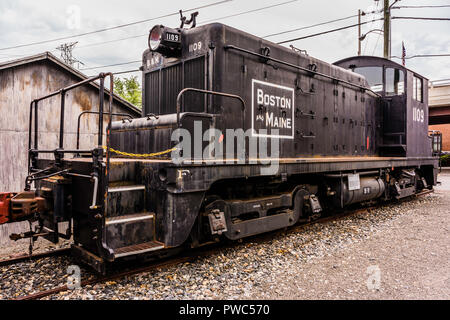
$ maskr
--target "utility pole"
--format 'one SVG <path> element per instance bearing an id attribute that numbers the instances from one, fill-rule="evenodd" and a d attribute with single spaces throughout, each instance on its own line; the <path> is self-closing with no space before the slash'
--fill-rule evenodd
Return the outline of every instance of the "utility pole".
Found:
<path id="1" fill-rule="evenodd" d="M 391 12 L 390 12 L 393 5 L 402 0 L 394 0 L 392 4 L 390 4 L 390 0 L 384 0 L 384 58 L 389 59 L 391 58 Z"/>
<path id="2" fill-rule="evenodd" d="M 85 65 L 80 61 L 78 60 L 73 57 L 72 52 L 74 48 L 78 42 L 73 42 L 71 43 L 67 43 L 63 44 L 56 48 L 57 50 L 61 51 L 61 57 L 65 63 L 71 66 L 72 68 L 76 64 L 78 64 L 78 69 L 80 65 Z"/>
<path id="3" fill-rule="evenodd" d="M 390 25 L 391 21 L 390 12 L 390 5 L 389 0 L 384 0 L 384 51 L 384 58 L 389 59 L 390 59 Z"/>
<path id="4" fill-rule="evenodd" d="M 362 55 L 361 54 L 361 10 L 358 10 L 358 56 Z"/>

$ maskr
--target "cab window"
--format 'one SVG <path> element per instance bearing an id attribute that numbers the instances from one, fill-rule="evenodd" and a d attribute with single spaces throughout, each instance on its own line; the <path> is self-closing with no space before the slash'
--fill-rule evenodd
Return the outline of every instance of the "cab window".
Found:
<path id="1" fill-rule="evenodd" d="M 386 68 L 386 72 L 385 79 L 386 83 L 385 92 L 386 96 L 390 96 L 401 95 L 403 94 L 405 89 L 404 82 L 404 75 L 403 71 L 395 68 Z"/>
<path id="2" fill-rule="evenodd" d="M 364 76 L 368 82 L 370 87 L 372 91 L 377 92 L 382 92 L 383 90 L 383 68 L 381 67 L 375 67 L 371 66 L 369 67 L 358 67 L 354 69 L 354 73 L 355 72 Z"/>
<path id="3" fill-rule="evenodd" d="M 423 80 L 420 78 L 416 76 L 413 76 L 413 97 L 416 101 L 423 102 Z"/>

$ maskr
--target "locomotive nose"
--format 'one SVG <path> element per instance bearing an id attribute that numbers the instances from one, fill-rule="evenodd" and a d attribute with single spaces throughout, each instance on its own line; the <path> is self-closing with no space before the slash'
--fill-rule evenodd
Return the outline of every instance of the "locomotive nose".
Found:
<path id="1" fill-rule="evenodd" d="M 178 29 L 174 29 L 166 27 L 162 25 L 155 25 L 151 30 L 149 35 L 148 44 L 151 51 L 159 53 L 167 57 L 177 57 L 181 55 L 181 31 Z"/>

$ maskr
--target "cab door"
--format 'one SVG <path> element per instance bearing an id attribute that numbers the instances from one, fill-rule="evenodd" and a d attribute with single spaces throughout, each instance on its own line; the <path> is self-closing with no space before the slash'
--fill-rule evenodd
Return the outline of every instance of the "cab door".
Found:
<path id="1" fill-rule="evenodd" d="M 430 142 L 428 136 L 429 115 L 428 104 L 428 80 L 411 72 L 408 76 L 408 91 L 407 112 L 408 148 L 407 157 L 419 157 L 423 156 L 427 157 L 431 156 Z"/>
<path id="2" fill-rule="evenodd" d="M 391 67 L 384 67 L 384 90 L 383 127 L 383 154 L 388 155 L 392 155 L 405 156 L 407 149 L 407 123 L 405 79 L 404 71 L 400 69 Z"/>

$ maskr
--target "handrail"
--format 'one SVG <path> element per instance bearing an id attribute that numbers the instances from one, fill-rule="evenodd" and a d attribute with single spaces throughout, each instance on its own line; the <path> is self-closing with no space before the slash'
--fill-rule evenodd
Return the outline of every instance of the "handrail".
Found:
<path id="1" fill-rule="evenodd" d="M 180 125 L 181 101 L 181 97 L 187 92 L 195 92 L 199 93 L 215 95 L 219 96 L 228 97 L 234 99 L 240 100 L 242 104 L 244 112 L 246 108 L 245 102 L 241 96 L 225 93 L 193 88 L 186 88 L 182 90 L 181 90 L 177 97 L 176 109 L 177 111 L 177 126 L 179 129 Z M 245 119 L 243 116 L 243 124 L 245 124 Z"/>
<path id="2" fill-rule="evenodd" d="M 108 209 L 108 199 L 107 195 L 109 187 L 110 167 L 110 132 L 112 124 L 112 111 L 114 83 L 114 77 L 113 73 L 108 73 L 110 80 L 110 85 L 109 108 L 109 119 L 107 131 L 106 136 L 106 160 L 105 183 L 103 183 L 103 211 L 101 217 L 102 222 L 102 226 L 105 226 L 106 216 Z M 106 239 L 106 232 L 102 232 L 102 237 L 97 242 L 97 247 L 99 251 L 107 255 L 111 255 L 111 249 L 108 247 Z M 103 108 L 101 108 L 100 118 L 103 118 Z M 101 147 L 102 141 L 99 136 L 99 148 Z M 103 119 L 100 120 L 103 121 Z"/>
<path id="3" fill-rule="evenodd" d="M 64 116 L 65 102 L 65 93 L 66 93 L 83 85 L 106 77 L 111 74 L 100 73 L 99 75 L 86 79 L 82 81 L 60 89 L 59 90 L 46 95 L 35 99 L 31 101 L 30 106 L 29 134 L 29 151 L 31 148 L 32 127 L 33 113 L 33 106 L 35 113 L 35 122 L 34 135 L 35 139 L 34 144 L 34 149 L 38 149 L 38 103 L 49 98 L 59 95 L 61 95 L 61 108 L 59 148 L 62 149 L 63 147 Z M 100 96 L 104 95 L 104 88 L 100 88 L 103 94 L 100 94 Z M 109 95 L 112 96 L 112 89 Z"/>
<path id="4" fill-rule="evenodd" d="M 82 116 L 86 114 L 100 114 L 100 112 L 98 111 L 84 111 L 79 114 L 77 122 L 77 140 L 76 149 L 79 149 L 80 129 L 80 121 Z M 126 117 L 132 119 L 133 117 L 128 114 L 120 113 L 112 113 L 112 116 L 122 117 Z"/>
<path id="5" fill-rule="evenodd" d="M 106 191 L 109 183 L 110 147 L 110 141 L 109 136 L 112 118 L 113 115 L 112 110 L 114 81 L 114 77 L 112 73 L 100 73 L 99 75 L 91 77 L 79 82 L 60 89 L 59 90 L 35 99 L 31 101 L 30 106 L 29 133 L 29 142 L 28 171 L 32 171 L 32 156 L 34 160 L 36 155 L 43 153 L 55 153 L 55 159 L 59 161 L 61 156 L 66 153 L 91 153 L 97 163 L 94 167 L 95 174 L 99 176 L 101 170 L 101 165 L 97 165 L 102 161 L 103 155 L 103 125 L 104 103 L 104 96 L 105 92 L 104 81 L 106 77 L 110 77 L 109 108 L 109 126 L 107 132 L 106 161 L 106 180 L 104 184 Z M 98 144 L 98 148 L 90 151 L 84 150 L 78 150 L 79 145 L 77 142 L 77 150 L 64 150 L 63 146 L 64 140 L 64 126 L 65 104 L 65 94 L 70 91 L 86 84 L 90 83 L 100 79 L 99 94 L 99 121 Z M 38 102 L 58 95 L 61 96 L 59 148 L 55 150 L 38 150 Z M 33 113 L 33 106 L 34 108 L 35 123 L 34 130 L 34 149 L 32 149 L 32 135 Z"/>
<path id="6" fill-rule="evenodd" d="M 49 149 L 46 150 L 42 149 L 38 150 L 34 149 L 30 149 L 30 151 L 31 153 L 40 154 L 40 153 L 47 154 L 62 153 L 60 154 L 80 153 L 86 153 L 92 154 L 93 151 L 91 150 L 82 150 L 76 149 L 78 150 L 58 149 L 53 149 L 55 150 Z"/>
<path id="7" fill-rule="evenodd" d="M 29 135 L 28 162 L 28 170 L 30 174 L 40 153 L 54 153 L 55 159 L 54 168 L 63 168 L 62 160 L 65 154 L 70 153 L 90 153 L 92 156 L 92 166 L 93 172 L 91 176 L 94 182 L 93 204 L 90 208 L 97 211 L 102 210 L 102 212 L 96 213 L 104 227 L 107 208 L 107 192 L 109 185 L 110 157 L 110 131 L 113 114 L 112 109 L 114 90 L 114 75 L 111 73 L 101 73 L 97 76 L 91 77 L 82 81 L 66 87 L 54 92 L 33 100 L 30 104 Z M 79 146 L 79 139 L 77 142 L 77 150 L 64 150 L 63 146 L 64 138 L 65 95 L 69 91 L 96 80 L 100 80 L 99 91 L 99 113 L 98 147 L 91 150 L 78 150 Z M 38 150 L 38 102 L 58 95 L 61 96 L 59 148 L 55 150 Z M 103 125 L 104 103 L 105 88 L 104 81 L 106 77 L 110 77 L 109 98 L 109 120 L 106 135 L 106 169 L 103 163 Z M 109 252 L 106 242 L 105 233 L 101 232 L 102 238 L 98 237 L 96 243 L 99 251 Z M 34 144 L 34 149 L 32 149 L 32 135 L 33 113 L 33 106 L 35 111 Z M 26 189 L 30 190 L 31 181 L 28 176 L 26 183 Z M 68 169 L 63 170 L 59 170 L 58 173 L 70 174 Z M 101 207 L 94 204 L 104 201 Z M 98 112 L 88 112 L 92 114 Z M 79 132 L 79 126 L 77 131 Z"/>

